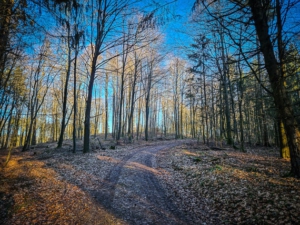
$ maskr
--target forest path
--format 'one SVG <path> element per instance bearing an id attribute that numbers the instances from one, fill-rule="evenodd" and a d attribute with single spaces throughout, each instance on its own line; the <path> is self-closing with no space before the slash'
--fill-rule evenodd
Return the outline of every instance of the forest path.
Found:
<path id="1" fill-rule="evenodd" d="M 284 176 L 290 169 L 290 162 L 279 158 L 278 149 L 254 148 L 248 148 L 246 153 L 225 146 L 222 150 L 209 147 L 191 139 L 177 140 L 160 140 L 146 142 L 142 140 L 130 144 L 120 143 L 116 149 L 97 149 L 97 140 L 91 140 L 93 151 L 84 155 L 79 149 L 75 154 L 71 152 L 72 140 L 66 141 L 62 149 L 56 149 L 56 143 L 46 143 L 35 146 L 25 153 L 15 150 L 7 166 L 0 169 L 0 224 L 6 225 L 17 224 L 49 224 L 126 225 L 159 224 L 192 225 L 205 224 L 209 225 L 222 224 L 300 224 L 299 217 L 299 202 L 300 184 L 299 179 Z M 6 155 L 0 153 L 0 164 L 6 162 Z M 275 201 L 274 196 L 285 196 Z M 82 142 L 78 139 L 78 147 L 82 146 Z M 290 203 L 285 207 L 281 204 L 285 202 Z M 109 146 L 110 140 L 105 145 Z"/>
<path id="2" fill-rule="evenodd" d="M 158 177 L 159 172 L 157 168 L 155 156 L 159 151 L 165 150 L 182 144 L 184 142 L 178 141 L 170 143 L 162 143 L 158 145 L 149 145 L 136 148 L 130 155 L 128 155 L 118 162 L 110 171 L 104 180 L 102 187 L 94 194 L 98 202 L 111 212 L 130 224 L 173 224 L 188 224 L 186 219 L 184 213 L 179 210 L 167 196 L 165 191 Z"/>

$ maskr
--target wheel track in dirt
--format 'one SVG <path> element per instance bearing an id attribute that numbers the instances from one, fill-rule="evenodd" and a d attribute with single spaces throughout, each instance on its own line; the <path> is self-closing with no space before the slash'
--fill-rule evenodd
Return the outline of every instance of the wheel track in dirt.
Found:
<path id="1" fill-rule="evenodd" d="M 188 224 L 185 214 L 178 209 L 176 207 L 170 199 L 168 199 L 165 191 L 156 175 L 159 172 L 155 169 L 156 165 L 155 156 L 157 152 L 183 144 L 182 140 L 171 143 L 161 143 L 158 145 L 151 145 L 139 147 L 133 150 L 133 152 L 120 160 L 109 173 L 103 181 L 103 184 L 99 190 L 94 194 L 97 201 L 106 208 L 130 224 L 175 224 Z"/>

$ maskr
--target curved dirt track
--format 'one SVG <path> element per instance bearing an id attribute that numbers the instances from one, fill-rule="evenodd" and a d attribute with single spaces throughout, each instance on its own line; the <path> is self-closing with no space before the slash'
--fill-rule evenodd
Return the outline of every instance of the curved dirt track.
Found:
<path id="1" fill-rule="evenodd" d="M 189 224 L 185 217 L 184 213 L 177 209 L 171 200 L 168 199 L 164 189 L 161 185 L 157 175 L 155 155 L 159 151 L 171 148 L 178 145 L 182 144 L 182 142 L 175 142 L 171 143 L 162 143 L 159 145 L 144 146 L 136 149 L 129 155 L 120 160 L 110 172 L 104 180 L 102 186 L 94 195 L 97 201 L 107 209 L 129 224 L 170 224 L 174 225 L 179 224 Z"/>
<path id="2" fill-rule="evenodd" d="M 228 148 L 216 151 L 209 150 L 208 146 L 197 143 L 196 140 L 185 139 L 180 141 L 176 140 L 149 142 L 141 141 L 126 145 L 121 143 L 115 150 L 94 150 L 86 154 L 79 151 L 74 154 L 70 152 L 71 141 L 65 143 L 64 148 L 56 150 L 56 143 L 48 143 L 39 145 L 25 153 L 15 150 L 7 166 L 0 169 L 0 224 L 6 225 L 17 224 L 51 224 L 55 225 L 70 224 L 105 225 L 176 224 L 198 225 L 233 224 L 299 224 L 299 206 L 295 193 L 299 192 L 299 183 L 297 179 L 283 177 L 284 172 L 289 171 L 289 165 L 287 161 L 278 159 L 278 151 L 275 147 L 271 152 L 266 153 L 266 149 L 250 149 L 245 153 Z M 291 203 L 288 210 L 283 210 L 281 201 L 265 207 L 266 200 L 272 201 L 274 195 L 285 196 L 286 201 Z M 0 155 L 0 163 L 6 161 L 6 155 Z M 257 209 L 257 203 L 261 204 L 259 213 Z M 255 167 L 255 172 L 248 170 Z M 80 139 L 77 143 L 82 146 Z M 261 198 L 262 195 L 270 197 Z"/>
<path id="3" fill-rule="evenodd" d="M 184 181 L 173 179 L 174 174 L 168 172 L 173 164 L 165 154 L 176 154 L 176 149 L 192 144 L 193 140 L 178 140 L 151 142 L 147 143 L 143 142 L 121 146 L 115 150 L 99 150 L 84 155 L 80 152 L 73 154 L 66 148 L 58 150 L 46 147 L 34 149 L 29 153 L 16 155 L 6 173 L 7 187 L 7 200 L 3 199 L 10 204 L 10 209 L 0 215 L 0 224 L 58 224 L 117 225 L 161 225 L 169 225 L 202 224 L 206 217 L 207 210 L 203 210 L 201 201 L 194 205 L 194 195 L 188 195 L 185 189 L 172 189 L 175 184 L 182 187 Z"/>

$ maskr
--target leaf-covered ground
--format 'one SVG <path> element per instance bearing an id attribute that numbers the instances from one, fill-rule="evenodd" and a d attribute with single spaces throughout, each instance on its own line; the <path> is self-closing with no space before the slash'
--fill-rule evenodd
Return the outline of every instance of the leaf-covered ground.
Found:
<path id="1" fill-rule="evenodd" d="M 169 189 L 173 191 L 178 197 L 177 204 L 185 205 L 193 210 L 195 205 L 201 199 L 205 201 L 206 205 L 201 207 L 205 207 L 211 214 L 216 216 L 220 219 L 222 224 L 300 224 L 300 180 L 284 176 L 289 173 L 290 163 L 286 160 L 278 158 L 278 150 L 269 148 L 248 148 L 246 153 L 228 148 L 213 150 L 203 145 L 194 144 L 190 146 L 184 146 L 178 147 L 172 151 L 161 152 L 158 157 L 160 164 L 166 172 L 163 176 Z"/>
<path id="2" fill-rule="evenodd" d="M 186 142 L 184 145 L 160 152 L 156 155 L 158 176 L 169 198 L 183 211 L 193 212 L 192 224 L 200 224 L 196 221 L 206 221 L 205 224 L 235 224 L 300 224 L 300 181 L 290 177 L 284 177 L 289 171 L 290 164 L 287 160 L 279 159 L 277 149 L 265 148 L 250 148 L 244 153 L 228 148 L 213 150 L 204 145 Z M 70 146 L 71 142 L 66 142 L 63 149 L 57 150 L 54 143 L 37 146 L 26 153 L 21 153 L 16 150 L 7 166 L 0 171 L 0 224 L 128 224 L 95 201 L 92 190 L 96 190 L 112 168 L 123 158 L 127 156 L 140 147 L 159 143 L 149 143 L 141 142 L 129 145 L 117 146 L 116 150 L 100 150 L 96 140 L 92 145 L 93 151 L 87 154 L 83 154 L 79 151 L 75 154 L 71 153 Z M 1 157 L 1 164 L 5 161 L 4 153 Z"/>
<path id="3" fill-rule="evenodd" d="M 79 151 L 74 155 L 70 149 L 71 141 L 66 141 L 62 149 L 55 149 L 56 143 L 44 144 L 39 145 L 27 152 L 21 154 L 20 150 L 16 150 L 8 164 L 5 168 L 1 168 L 0 175 L 0 224 L 5 224 L 9 225 L 16 224 L 99 224 L 126 224 L 100 205 L 96 203 L 94 199 L 87 190 L 83 189 L 80 184 L 86 182 L 91 189 L 95 183 L 95 179 L 91 179 L 94 173 L 99 178 L 98 184 L 101 178 L 105 176 L 111 166 L 110 159 L 106 160 L 97 159 L 102 155 L 100 150 L 85 154 Z M 127 154 L 124 147 L 117 150 L 106 152 L 116 154 L 116 161 L 123 154 Z M 5 155 L 2 155 L 1 162 L 5 162 Z M 70 177 L 76 177 L 70 182 Z M 79 149 L 81 147 L 79 142 Z"/>

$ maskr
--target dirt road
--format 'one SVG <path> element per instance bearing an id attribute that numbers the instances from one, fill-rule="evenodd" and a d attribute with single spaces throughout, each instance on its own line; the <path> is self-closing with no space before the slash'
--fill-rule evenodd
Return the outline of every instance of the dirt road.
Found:
<path id="1" fill-rule="evenodd" d="M 169 159 L 162 159 L 158 155 L 166 152 L 170 153 L 178 147 L 191 141 L 173 141 L 143 142 L 130 145 L 118 146 L 117 150 L 98 150 L 84 155 L 79 151 L 75 154 L 71 153 L 68 147 L 58 150 L 52 147 L 43 145 L 28 152 L 15 155 L 4 172 L 4 184 L 0 190 L 0 208 L 5 205 L 9 206 L 4 214 L 0 214 L 0 224 L 23 224 L 27 222 L 34 224 L 116 224 L 125 225 L 160 224 L 167 225 L 202 224 L 202 215 L 201 204 L 183 204 L 182 200 L 191 198 L 185 198 L 186 194 L 177 196 L 178 189 L 174 191 L 167 170 Z M 197 207 L 198 211 L 191 212 L 190 207 Z"/>
<path id="2" fill-rule="evenodd" d="M 67 140 L 62 149 L 56 149 L 56 143 L 41 144 L 24 153 L 15 151 L 7 166 L 0 169 L 0 224 L 6 225 L 17 224 L 51 224 L 55 225 L 70 224 L 104 225 L 181 224 L 195 225 L 234 224 L 299 224 L 299 197 L 300 184 L 298 179 L 282 176 L 289 171 L 290 162 L 278 158 L 278 149 L 248 149 L 246 153 L 229 148 L 218 150 L 213 150 L 192 140 L 185 139 L 181 141 L 174 140 L 166 141 L 146 142 L 142 140 L 131 144 L 121 144 L 114 150 L 103 150 L 97 149 L 95 143 L 90 153 L 84 154 L 79 149 L 75 154 L 71 153 L 72 142 Z M 0 164 L 6 160 L 6 155 L 0 155 Z M 83 144 L 78 140 L 78 150 Z"/>
<path id="3" fill-rule="evenodd" d="M 180 142 L 175 142 L 171 143 L 167 143 L 151 146 L 144 146 L 136 149 L 129 155 L 125 157 L 115 165 L 104 180 L 102 187 L 94 194 L 97 201 L 108 209 L 113 213 L 130 224 L 184 224 L 188 224 L 185 214 L 179 210 L 167 196 L 157 176 L 159 172 L 156 168 L 156 162 L 155 157 L 156 153 L 162 150 L 168 149 L 181 144 Z"/>

